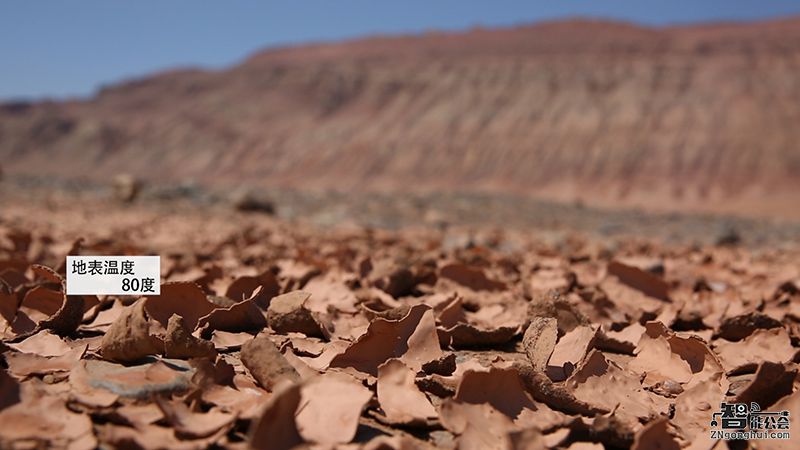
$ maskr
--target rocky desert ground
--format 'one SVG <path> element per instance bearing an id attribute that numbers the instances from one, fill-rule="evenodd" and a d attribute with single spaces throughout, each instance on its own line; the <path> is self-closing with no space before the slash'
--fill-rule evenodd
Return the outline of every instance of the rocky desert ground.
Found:
<path id="1" fill-rule="evenodd" d="M 316 220 L 240 211 L 234 205 L 183 199 L 141 199 L 129 204 L 94 194 L 33 195 L 7 189 L 0 194 L 0 290 L 3 358 L 0 448 L 218 448 L 511 449 L 794 448 L 800 412 L 796 361 L 800 340 L 800 248 L 792 238 L 759 242 L 727 238 L 704 242 L 700 233 L 683 240 L 661 232 L 642 239 L 642 224 L 629 219 L 628 234 L 595 234 L 562 226 L 491 226 L 455 218 L 434 225 L 409 219 L 392 228 L 323 215 Z M 65 255 L 69 254 L 162 255 L 161 295 L 146 297 L 65 295 Z M 729 441 L 712 438 L 712 415 L 724 403 L 756 404 L 764 411 L 789 411 L 790 440 Z"/>

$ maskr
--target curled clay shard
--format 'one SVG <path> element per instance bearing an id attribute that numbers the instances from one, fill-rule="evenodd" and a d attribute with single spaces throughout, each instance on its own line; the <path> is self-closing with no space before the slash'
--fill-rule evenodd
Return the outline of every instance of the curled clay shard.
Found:
<path id="1" fill-rule="evenodd" d="M 358 309 L 356 306 L 358 299 L 355 293 L 349 286 L 346 281 L 346 276 L 339 272 L 329 272 L 328 274 L 311 279 L 308 283 L 303 286 L 302 290 L 311 294 L 306 304 L 306 308 L 318 314 L 327 312 L 333 309 L 343 312 L 355 313 Z"/>
<path id="2" fill-rule="evenodd" d="M 509 342 L 519 332 L 519 326 L 498 326 L 494 324 L 492 319 L 484 320 L 482 325 L 470 324 L 463 308 L 461 297 L 455 297 L 454 299 L 437 307 L 438 313 L 437 319 L 439 326 L 437 331 L 441 345 L 456 348 L 462 348 L 503 345 Z"/>
<path id="3" fill-rule="evenodd" d="M 169 449 L 184 450 L 198 450 L 217 447 L 223 437 L 220 432 L 207 438 L 187 440 L 177 438 L 174 428 L 151 424 L 140 425 L 135 428 L 115 425 L 109 423 L 98 429 L 98 436 L 101 441 L 108 444 L 112 448 L 131 448 L 153 450 Z"/>
<path id="4" fill-rule="evenodd" d="M 251 340 L 243 345 L 241 351 L 241 359 L 243 364 L 248 370 L 256 381 L 268 391 L 273 391 L 281 381 L 288 381 L 295 383 L 300 381 L 300 377 L 298 373 L 280 352 L 275 344 L 268 337 L 260 336 Z"/>
<path id="5" fill-rule="evenodd" d="M 576 372 L 567 380 L 566 385 L 577 399 L 605 410 L 617 410 L 617 414 L 622 413 L 627 416 L 642 420 L 666 413 L 668 409 L 668 401 L 650 392 L 644 390 L 636 374 L 628 372 L 612 361 L 607 360 L 601 352 L 594 350 L 583 362 Z"/>
<path id="6" fill-rule="evenodd" d="M 253 296 L 230 306 L 216 309 L 207 315 L 199 319 L 198 324 L 198 328 L 202 328 L 209 331 L 218 330 L 229 332 L 259 331 L 266 327 L 267 322 L 262 310 L 258 306 L 255 302 L 255 298 L 261 291 L 257 291 Z"/>
<path id="7" fill-rule="evenodd" d="M 36 286 L 26 292 L 18 308 L 18 312 L 24 313 L 32 320 L 37 323 L 55 315 L 63 304 L 64 297 L 61 292 L 42 286 Z"/>
<path id="8" fill-rule="evenodd" d="M 517 425 L 521 427 L 536 426 L 542 428 L 548 428 L 563 424 L 566 416 L 551 409 L 546 405 L 535 402 L 530 396 L 526 390 L 522 380 L 515 368 L 500 368 L 494 367 L 486 371 L 477 371 L 469 370 L 465 372 L 459 384 L 453 399 L 458 402 L 474 404 L 489 404 L 496 410 L 506 415 Z"/>
<path id="9" fill-rule="evenodd" d="M 476 291 L 486 290 L 487 291 L 497 291 L 506 289 L 505 283 L 489 279 L 485 274 L 483 270 L 479 268 L 460 263 L 451 263 L 440 268 L 439 273 L 440 277 L 451 280 L 461 285 Z"/>
<path id="10" fill-rule="evenodd" d="M 649 423 L 636 434 L 631 450 L 648 450 L 652 449 L 665 450 L 680 450 L 680 446 L 668 429 L 669 424 L 667 418 L 660 418 Z"/>
<path id="11" fill-rule="evenodd" d="M 82 358 L 86 351 L 87 345 L 79 345 L 63 355 L 52 357 L 45 357 L 34 354 L 24 353 L 14 353 L 6 352 L 4 356 L 10 373 L 21 378 L 37 374 L 42 375 L 57 372 L 68 372 Z"/>
<path id="12" fill-rule="evenodd" d="M 240 302 L 248 298 L 262 310 L 266 310 L 272 298 L 279 294 L 280 290 L 280 286 L 274 274 L 270 270 L 255 276 L 244 276 L 236 278 L 226 290 L 225 296 L 237 302 Z"/>
<path id="13" fill-rule="evenodd" d="M 230 429 L 233 425 L 236 415 L 223 412 L 217 409 L 212 409 L 207 412 L 193 412 L 182 401 L 169 401 L 161 397 L 156 397 L 156 402 L 164 417 L 174 428 L 176 436 L 183 439 L 192 439 L 205 438 L 215 434 L 224 429 Z"/>
<path id="14" fill-rule="evenodd" d="M 211 336 L 210 340 L 214 345 L 216 349 L 220 351 L 236 349 L 240 348 L 245 343 L 253 339 L 253 335 L 248 333 L 230 333 L 222 331 L 214 331 Z"/>
<path id="15" fill-rule="evenodd" d="M 564 335 L 555 346 L 547 364 L 546 371 L 549 377 L 554 381 L 563 381 L 571 374 L 575 367 L 587 354 L 593 347 L 598 332 L 598 328 L 591 326 L 578 326 Z"/>
<path id="16" fill-rule="evenodd" d="M 216 308 L 207 298 L 205 294 L 197 284 L 189 282 L 169 282 L 161 285 L 160 295 L 145 297 L 145 308 L 150 317 L 157 321 L 166 328 L 169 319 L 174 313 L 182 317 L 186 328 L 193 331 L 196 327 L 200 318 L 206 316 Z"/>
<path id="17" fill-rule="evenodd" d="M 557 446 L 559 442 L 548 442 L 549 437 L 544 436 L 540 430 L 536 428 L 529 428 L 524 430 L 514 431 L 509 434 L 511 450 L 545 450 L 549 448 L 553 448 Z M 602 446 L 601 448 L 596 450 L 603 450 Z M 563 428 L 560 430 L 567 430 Z"/>
<path id="18" fill-rule="evenodd" d="M 212 359 L 216 357 L 217 353 L 212 342 L 194 336 L 184 327 L 182 318 L 175 313 L 169 319 L 164 342 L 164 352 L 166 357 L 183 359 L 205 357 Z"/>
<path id="19" fill-rule="evenodd" d="M 101 342 L 100 351 L 105 359 L 121 362 L 134 362 L 150 355 L 161 354 L 164 349 L 163 342 L 158 338 L 150 333 L 150 325 L 148 316 L 145 310 L 145 303 L 142 299 L 133 305 L 126 308 L 114 322 L 103 337 Z"/>
<path id="20" fill-rule="evenodd" d="M 49 267 L 39 264 L 32 264 L 30 267 L 31 271 L 35 276 L 35 277 L 46 281 L 50 283 L 54 283 L 59 285 L 64 282 L 64 278 L 61 274 L 54 270 Z"/>
<path id="21" fill-rule="evenodd" d="M 415 373 L 398 360 L 392 359 L 381 365 L 378 370 L 377 391 L 377 399 L 389 422 L 401 424 L 423 423 L 428 419 L 437 417 L 437 412 L 426 396 L 419 389 L 415 383 Z"/>
<path id="22" fill-rule="evenodd" d="M 725 393 L 718 382 L 706 381 L 687 389 L 675 398 L 674 416 L 670 421 L 675 428 L 682 441 L 706 445 L 698 445 L 698 448 L 712 448 L 715 441 L 710 440 L 710 422 L 709 417 L 721 402 L 725 401 Z"/>
<path id="23" fill-rule="evenodd" d="M 590 324 L 588 319 L 573 305 L 567 300 L 556 293 L 551 292 L 542 296 L 537 296 L 529 303 L 527 313 L 531 321 L 538 317 L 547 317 L 556 319 L 559 333 L 564 334 L 574 329 L 579 326 L 587 326 Z"/>
<path id="24" fill-rule="evenodd" d="M 66 295 L 66 287 L 65 280 L 62 276 L 46 266 L 32 265 L 31 269 L 36 275 L 50 283 L 60 286 L 61 292 L 54 291 L 41 286 L 29 292 L 23 302 L 26 308 L 34 308 L 48 316 L 39 321 L 37 329 L 41 330 L 46 329 L 63 336 L 69 335 L 75 332 L 82 320 L 84 312 L 98 302 L 94 296 L 84 296 Z M 56 311 L 51 311 L 51 307 L 58 305 Z M 33 294 L 41 294 L 41 298 Z M 49 307 L 44 303 L 50 302 Z"/>
<path id="25" fill-rule="evenodd" d="M 800 421 L 800 391 L 797 391 L 792 394 L 784 397 L 770 408 L 773 411 L 789 411 L 790 430 L 796 430 Z M 789 440 L 765 439 L 751 441 L 756 444 L 759 450 L 783 450 L 800 448 L 800 437 L 795 433 L 790 433 Z"/>
<path id="26" fill-rule="evenodd" d="M 0 411 L 0 447 L 5 449 L 30 448 L 32 443 L 48 443 L 47 448 L 58 448 L 82 450 L 89 450 L 97 447 L 97 441 L 94 437 L 90 415 L 76 413 L 67 408 L 64 400 L 59 396 L 50 395 L 37 389 L 29 394 L 29 398 Z"/>
<path id="27" fill-rule="evenodd" d="M 688 383 L 692 377 L 692 371 L 688 362 L 672 350 L 667 336 L 659 327 L 664 328 L 659 324 L 649 323 L 648 332 L 643 335 L 635 352 L 636 356 L 628 365 L 628 369 L 639 374 L 645 374 L 647 378 L 645 384 L 651 385 L 668 380 L 680 383 Z"/>
<path id="28" fill-rule="evenodd" d="M 464 348 L 501 345 L 510 342 L 517 334 L 520 328 L 511 326 L 504 326 L 486 329 L 480 327 L 472 324 L 464 323 L 460 323 L 450 328 L 444 329 L 439 328 L 439 335 L 440 343 L 451 346 L 454 348 Z"/>
<path id="29" fill-rule="evenodd" d="M 351 367 L 362 372 L 377 376 L 379 365 L 392 358 L 398 358 L 405 364 L 415 371 L 419 371 L 424 364 L 440 358 L 444 355 L 440 347 L 432 310 L 427 305 L 415 305 L 409 310 L 407 315 L 400 320 L 392 321 L 379 318 L 372 321 L 366 332 L 353 343 L 342 353 L 333 357 L 329 367 Z"/>
<path id="30" fill-rule="evenodd" d="M 544 371 L 551 356 L 555 348 L 558 333 L 557 322 L 556 318 L 541 317 L 537 317 L 532 320 L 523 337 L 523 347 L 534 369 L 540 371 Z"/>
<path id="31" fill-rule="evenodd" d="M 356 434 L 360 416 L 366 405 L 372 397 L 372 392 L 347 374 L 327 373 L 314 378 L 304 383 L 301 389 L 301 400 L 295 417 L 299 433 L 307 441 L 323 445 L 331 445 L 344 444 L 350 442 Z"/>
<path id="32" fill-rule="evenodd" d="M 515 363 L 513 367 L 517 370 L 521 380 L 527 391 L 532 395 L 534 399 L 547 405 L 554 409 L 566 412 L 572 414 L 577 414 L 592 417 L 599 413 L 608 413 L 610 410 L 590 404 L 578 399 L 567 389 L 561 384 L 553 383 L 551 379 L 543 373 L 536 371 L 529 363 Z"/>
<path id="33" fill-rule="evenodd" d="M 411 294 L 417 284 L 417 280 L 412 271 L 408 268 L 397 262 L 390 259 L 384 259 L 373 264 L 367 259 L 365 266 L 370 268 L 367 278 L 367 283 L 387 293 L 395 298 Z"/>
<path id="34" fill-rule="evenodd" d="M 628 265 L 618 261 L 611 261 L 608 266 L 608 273 L 617 277 L 623 283 L 642 292 L 647 295 L 665 301 L 669 301 L 669 286 L 664 279 L 650 272 L 646 271 L 634 266 Z"/>
<path id="35" fill-rule="evenodd" d="M 311 337 L 325 337 L 324 329 L 313 313 L 306 307 L 306 303 L 312 294 L 301 291 L 294 291 L 274 297 L 271 301 L 267 310 L 267 321 L 269 325 L 275 332 L 283 334 L 293 332 L 302 333 Z"/>
<path id="36" fill-rule="evenodd" d="M 301 385 L 293 384 L 284 386 L 273 394 L 260 416 L 254 421 L 250 429 L 248 441 L 249 447 L 255 450 L 290 450 L 303 443 L 303 439 L 299 433 L 295 419 L 295 415 L 301 400 Z"/>
<path id="37" fill-rule="evenodd" d="M 575 276 L 568 271 L 562 268 L 541 268 L 531 273 L 527 285 L 533 295 L 540 295 L 549 292 L 555 292 L 564 293 L 568 292 L 575 283 Z"/>
<path id="38" fill-rule="evenodd" d="M 642 335 L 645 331 L 645 327 L 637 322 L 635 322 L 618 331 L 609 330 L 609 331 L 601 329 L 596 342 L 596 347 L 604 351 L 633 355 Z"/>
<path id="39" fill-rule="evenodd" d="M 48 357 L 55 356 L 60 356 L 67 353 L 72 350 L 72 347 L 59 337 L 45 330 L 43 330 L 29 337 L 18 343 L 12 344 L 8 344 L 8 346 L 20 352 L 36 354 L 40 356 Z"/>
<path id="40" fill-rule="evenodd" d="M 754 312 L 723 318 L 717 334 L 720 337 L 729 341 L 738 341 L 745 338 L 758 329 L 770 329 L 783 327 L 781 322 L 773 318 L 762 313 Z"/>
<path id="41" fill-rule="evenodd" d="M 781 364 L 769 362 L 763 362 L 759 366 L 752 381 L 740 392 L 735 397 L 736 402 L 743 403 L 757 402 L 763 410 L 767 409 L 780 398 L 791 393 L 793 389 L 793 384 L 798 372 L 797 368 Z"/>
<path id="42" fill-rule="evenodd" d="M 760 362 L 767 361 L 779 363 L 790 362 L 799 351 L 791 345 L 791 338 L 783 327 L 770 329 L 758 329 L 742 340 L 737 342 L 731 342 L 721 339 L 715 340 L 715 350 L 728 374 L 739 373 L 746 371 L 754 371 Z"/>
<path id="43" fill-rule="evenodd" d="M 509 434 L 518 429 L 508 416 L 498 411 L 488 404 L 471 404 L 448 399 L 443 404 L 440 410 L 440 419 L 444 428 L 458 436 L 458 448 L 462 450 L 506 450 L 510 448 L 510 441 Z"/>
<path id="44" fill-rule="evenodd" d="M 642 336 L 635 352 L 636 356 L 627 366 L 629 370 L 645 375 L 644 384 L 650 386 L 669 381 L 683 384 L 687 383 L 694 384 L 709 379 L 718 380 L 724 370 L 718 358 L 698 336 L 680 337 L 659 322 L 648 322 L 645 326 L 645 332 Z"/>
<path id="45" fill-rule="evenodd" d="M 4 369 L 0 369 L 0 411 L 8 407 L 20 402 L 20 387 L 18 382 Z"/>
<path id="46" fill-rule="evenodd" d="M 17 315 L 18 303 L 17 295 L 9 292 L 8 293 L 0 291 L 0 331 L 7 332 Z"/>
<path id="47" fill-rule="evenodd" d="M 63 302 L 59 310 L 51 317 L 40 322 L 38 328 L 51 330 L 58 335 L 64 336 L 72 334 L 80 325 L 83 316 L 85 303 L 84 296 L 67 295 L 63 295 Z"/>

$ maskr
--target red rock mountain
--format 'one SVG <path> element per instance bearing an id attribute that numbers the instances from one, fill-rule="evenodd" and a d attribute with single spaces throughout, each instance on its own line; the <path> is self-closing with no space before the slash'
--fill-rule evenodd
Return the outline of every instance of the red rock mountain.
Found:
<path id="1" fill-rule="evenodd" d="M 573 20 L 512 28 L 398 37 L 375 37 L 353 41 L 267 50 L 223 71 L 177 70 L 112 86 L 83 101 L 0 105 L 0 163 L 8 173 L 104 179 L 123 172 L 158 181 L 196 180 L 219 185 L 289 186 L 303 189 L 468 190 L 511 192 L 569 201 L 577 199 L 604 205 L 733 212 L 800 218 L 800 18 L 767 22 L 650 28 L 612 22 Z"/>

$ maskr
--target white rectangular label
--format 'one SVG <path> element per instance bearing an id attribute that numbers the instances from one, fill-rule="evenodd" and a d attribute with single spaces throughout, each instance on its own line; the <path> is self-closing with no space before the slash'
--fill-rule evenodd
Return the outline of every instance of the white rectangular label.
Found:
<path id="1" fill-rule="evenodd" d="M 160 256 L 67 256 L 67 274 L 66 287 L 68 295 L 160 295 Z"/>

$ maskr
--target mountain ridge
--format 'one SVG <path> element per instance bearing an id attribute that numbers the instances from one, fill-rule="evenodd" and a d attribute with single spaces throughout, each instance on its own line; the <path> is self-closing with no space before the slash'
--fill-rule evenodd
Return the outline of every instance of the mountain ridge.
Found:
<path id="1" fill-rule="evenodd" d="M 424 190 L 510 192 L 563 201 L 580 201 L 594 204 L 800 218 L 792 206 L 800 203 L 800 132 L 795 124 L 800 117 L 800 86 L 794 75 L 800 67 L 800 17 L 773 21 L 650 28 L 626 23 L 577 19 L 506 28 L 359 39 L 334 43 L 286 47 L 258 52 L 237 65 L 223 70 L 178 69 L 109 86 L 83 101 L 0 104 L 0 163 L 8 173 L 105 180 L 123 171 L 156 183 L 188 179 L 215 185 L 273 186 L 312 189 L 400 191 Z"/>

